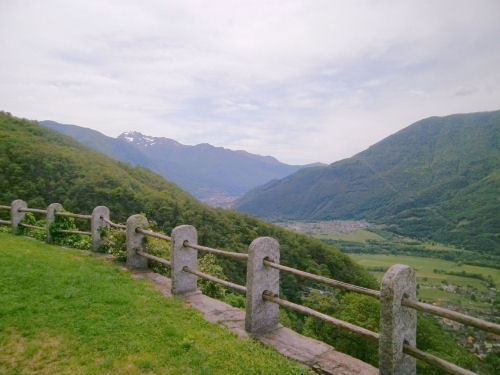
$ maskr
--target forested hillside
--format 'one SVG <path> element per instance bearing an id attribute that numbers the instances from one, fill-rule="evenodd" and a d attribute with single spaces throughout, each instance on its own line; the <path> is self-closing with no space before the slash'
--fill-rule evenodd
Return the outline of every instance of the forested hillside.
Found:
<path id="1" fill-rule="evenodd" d="M 198 228 L 200 244 L 246 252 L 251 241 L 259 236 L 272 236 L 279 240 L 283 263 L 307 270 L 333 276 L 339 279 L 367 286 L 376 286 L 373 278 L 338 250 L 319 241 L 284 229 L 246 214 L 209 207 L 201 203 L 172 183 L 146 169 L 113 160 L 89 149 L 68 137 L 41 126 L 37 122 L 16 118 L 0 112 L 0 202 L 6 204 L 14 199 L 22 198 L 32 207 L 45 207 L 52 202 L 60 202 L 68 211 L 89 213 L 96 205 L 105 205 L 110 208 L 113 221 L 124 222 L 128 216 L 137 213 L 144 213 L 158 229 L 169 233 L 177 225 L 190 224 Z M 246 270 L 243 264 L 221 260 L 228 275 L 238 281 L 244 280 Z M 283 286 L 284 291 L 291 299 L 298 300 L 303 287 L 295 278 L 289 278 Z"/>
<path id="2" fill-rule="evenodd" d="M 361 219 L 389 225 L 391 230 L 400 234 L 450 243 L 476 250 L 492 253 L 500 253 L 500 239 L 498 232 L 500 223 L 500 111 L 455 115 L 444 117 L 432 117 L 418 122 L 383 140 L 351 158 L 336 162 L 328 166 L 302 170 L 284 179 L 271 182 L 250 192 L 235 205 L 238 209 L 270 219 L 328 220 L 335 219 Z"/>
<path id="3" fill-rule="evenodd" d="M 294 233 L 246 214 L 207 207 L 176 186 L 152 172 L 141 167 L 134 167 L 111 159 L 87 148 L 68 137 L 41 126 L 37 122 L 20 119 L 2 112 L 0 116 L 0 203 L 7 204 L 14 199 L 25 199 L 31 207 L 44 207 L 53 202 L 61 202 L 66 209 L 74 212 L 89 213 L 97 205 L 109 206 L 113 221 L 122 222 L 131 214 L 144 213 L 156 229 L 168 233 L 178 224 L 193 224 L 198 230 L 200 243 L 204 245 L 244 252 L 252 240 L 259 236 L 273 236 L 281 243 L 281 263 L 307 271 L 332 277 L 362 286 L 377 288 L 377 282 L 364 270 L 335 248 L 314 239 Z M 281 294 L 289 300 L 299 302 L 372 330 L 378 331 L 378 302 L 366 296 L 336 291 L 324 286 L 301 280 L 290 274 L 281 276 Z M 335 329 L 317 321 L 283 310 L 283 321 L 298 331 L 317 337 L 333 345 L 338 349 L 376 365 L 378 356 L 376 345 L 367 339 L 340 329 Z M 420 318 L 419 323 L 419 347 L 424 350 L 428 349 L 442 357 L 469 368 L 479 368 L 483 367 L 473 355 L 457 345 L 452 337 L 443 331 L 434 319 Z M 217 259 L 229 279 L 242 284 L 245 277 L 245 263 L 223 259 Z M 420 374 L 439 374 L 430 366 L 420 366 Z"/>

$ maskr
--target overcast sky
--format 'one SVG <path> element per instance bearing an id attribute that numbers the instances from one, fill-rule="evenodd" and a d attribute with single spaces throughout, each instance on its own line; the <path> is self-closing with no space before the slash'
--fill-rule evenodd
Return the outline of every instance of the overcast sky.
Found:
<path id="1" fill-rule="evenodd" d="M 273 156 L 287 163 L 332 162 L 352 155 L 415 121 L 429 116 L 500 109 L 500 1 L 422 1 L 317 1 L 313 0 L 295 1 L 185 1 L 0 0 L 0 109 L 30 119 L 55 121 L 93 128 L 113 137 L 132 129 L 149 135 L 170 137 L 186 144 L 206 143 Z"/>

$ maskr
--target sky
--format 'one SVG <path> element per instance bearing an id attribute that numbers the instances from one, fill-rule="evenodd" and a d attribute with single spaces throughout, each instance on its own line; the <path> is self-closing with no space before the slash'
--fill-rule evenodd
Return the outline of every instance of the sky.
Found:
<path id="1" fill-rule="evenodd" d="M 500 0 L 341 1 L 329 0 L 246 1 L 240 0 L 173 1 L 37 0 L 0 0 L 0 109 L 21 117 L 38 120 L 49 120 L 92 128 L 110 136 L 116 136 L 125 131 L 136 130 L 148 135 L 172 138 L 184 144 L 206 143 L 275 157 L 284 162 L 296 164 L 319 162 L 329 163 L 351 156 L 416 121 L 432 116 L 500 109 Z"/>

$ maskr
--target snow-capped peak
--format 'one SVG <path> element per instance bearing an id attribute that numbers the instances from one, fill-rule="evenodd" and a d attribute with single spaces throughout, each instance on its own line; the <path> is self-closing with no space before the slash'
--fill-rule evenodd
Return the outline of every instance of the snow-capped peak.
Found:
<path id="1" fill-rule="evenodd" d="M 121 134 L 118 138 L 125 141 L 130 144 L 141 147 L 146 148 L 153 146 L 160 146 L 173 147 L 171 146 L 180 147 L 191 147 L 189 146 L 184 146 L 178 142 L 172 139 L 163 137 L 158 137 L 148 136 L 136 131 L 129 131 Z"/>
<path id="2" fill-rule="evenodd" d="M 122 139 L 131 144 L 139 145 L 144 146 L 151 146 L 155 144 L 157 140 L 157 138 L 145 135 L 139 132 L 135 131 L 129 131 L 121 134 L 118 138 Z"/>

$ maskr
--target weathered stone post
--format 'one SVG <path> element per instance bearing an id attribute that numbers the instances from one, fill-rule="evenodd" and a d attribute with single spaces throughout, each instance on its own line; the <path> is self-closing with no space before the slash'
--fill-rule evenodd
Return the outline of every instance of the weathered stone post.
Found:
<path id="1" fill-rule="evenodd" d="M 92 243 L 92 247 L 94 251 L 98 251 L 102 243 L 101 233 L 99 229 L 101 227 L 108 227 L 109 229 L 109 224 L 104 221 L 103 219 L 109 220 L 110 214 L 109 208 L 105 206 L 98 206 L 94 208 L 91 217 L 91 223 Z"/>
<path id="2" fill-rule="evenodd" d="M 187 241 L 191 244 L 197 244 L 197 233 L 196 228 L 190 225 L 182 225 L 174 228 L 172 232 L 171 268 L 172 282 L 172 294 L 179 295 L 198 292 L 197 285 L 198 277 L 182 270 L 186 266 L 193 270 L 197 270 L 197 250 L 184 246 L 185 241 Z"/>
<path id="3" fill-rule="evenodd" d="M 50 229 L 51 225 L 55 222 L 56 217 L 55 213 L 63 210 L 63 206 L 59 203 L 51 203 L 47 208 L 46 223 L 47 233 L 46 240 L 48 243 L 52 243 L 53 241 L 52 235 Z"/>
<path id="4" fill-rule="evenodd" d="M 19 209 L 23 208 L 27 208 L 27 204 L 24 200 L 16 199 L 18 200 L 14 200 L 11 204 L 10 217 L 11 215 L 11 225 L 12 231 L 15 235 L 16 234 L 18 233 L 18 229 L 19 223 L 23 220 L 25 216 L 25 212 L 20 212 Z"/>
<path id="5" fill-rule="evenodd" d="M 280 327 L 279 320 L 279 306 L 269 301 L 265 301 L 262 296 L 265 290 L 277 295 L 279 294 L 279 270 L 264 265 L 263 260 L 267 259 L 276 263 L 280 263 L 280 253 L 278 241 L 270 237 L 259 237 L 252 242 L 249 247 L 246 284 L 247 289 L 246 298 L 246 306 L 245 329 L 253 336 L 259 335 L 273 330 Z"/>
<path id="6" fill-rule="evenodd" d="M 410 267 L 405 265 L 396 264 L 389 269 L 384 276 L 381 286 L 381 306 L 380 329 L 379 354 L 379 371 L 380 375 L 416 375 L 416 359 L 403 353 L 403 344 L 406 343 L 416 347 L 416 332 L 417 314 L 416 310 L 402 306 L 401 302 L 403 298 L 408 298 L 416 301 L 416 279 L 414 270 Z"/>
<path id="7" fill-rule="evenodd" d="M 127 256 L 126 265 L 127 267 L 135 269 L 145 269 L 148 265 L 148 259 L 137 254 L 137 250 L 146 252 L 146 247 L 147 239 L 145 235 L 137 232 L 137 228 L 148 229 L 149 225 L 147 218 L 139 214 L 130 216 L 127 220 L 126 225 L 127 226 L 126 233 Z"/>

